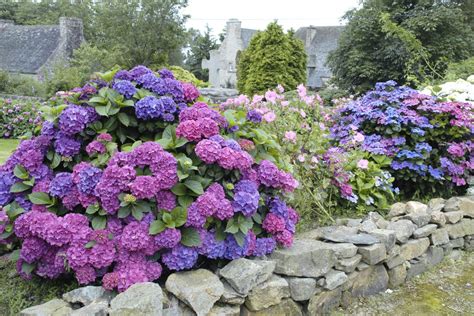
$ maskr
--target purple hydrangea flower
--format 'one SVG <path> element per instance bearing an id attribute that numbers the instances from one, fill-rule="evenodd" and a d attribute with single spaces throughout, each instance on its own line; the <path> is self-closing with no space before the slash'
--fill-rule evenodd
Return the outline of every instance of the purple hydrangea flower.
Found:
<path id="1" fill-rule="evenodd" d="M 120 94 L 127 98 L 131 98 L 136 92 L 137 91 L 136 87 L 132 84 L 132 82 L 125 80 L 115 80 L 113 84 L 112 88 Z"/>
<path id="2" fill-rule="evenodd" d="M 179 271 L 182 270 L 190 269 L 196 264 L 198 257 L 198 253 L 196 249 L 188 247 L 181 245 L 177 245 L 168 252 L 162 255 L 162 262 L 171 270 Z"/>
<path id="3" fill-rule="evenodd" d="M 49 192 L 51 196 L 63 198 L 72 188 L 73 184 L 72 177 L 71 173 L 63 172 L 61 172 L 56 175 L 54 179 L 50 182 Z"/>

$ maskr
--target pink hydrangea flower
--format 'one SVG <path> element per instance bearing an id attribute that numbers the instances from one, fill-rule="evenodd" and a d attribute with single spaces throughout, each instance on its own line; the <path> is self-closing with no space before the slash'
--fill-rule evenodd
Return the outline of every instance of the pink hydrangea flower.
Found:
<path id="1" fill-rule="evenodd" d="M 367 169 L 368 167 L 369 161 L 365 159 L 360 159 L 357 164 L 357 167 L 361 169 Z"/>

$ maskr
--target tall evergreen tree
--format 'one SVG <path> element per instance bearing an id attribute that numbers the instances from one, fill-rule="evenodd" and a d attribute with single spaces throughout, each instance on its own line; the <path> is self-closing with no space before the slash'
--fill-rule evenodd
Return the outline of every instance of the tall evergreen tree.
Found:
<path id="1" fill-rule="evenodd" d="M 280 25 L 275 22 L 268 25 L 265 31 L 257 33 L 251 40 L 248 48 L 243 51 L 239 57 L 238 70 L 237 69 L 238 81 L 238 89 L 243 93 L 249 94 L 260 93 L 281 84 L 287 89 L 294 89 L 298 84 L 306 82 L 306 67 L 307 57 L 303 42 L 295 37 L 292 31 L 285 33 Z"/>
<path id="2" fill-rule="evenodd" d="M 206 30 L 202 33 L 196 30 L 190 30 L 191 35 L 190 44 L 190 49 L 187 55 L 185 63 L 187 67 L 197 78 L 201 80 L 208 81 L 209 77 L 208 69 L 203 69 L 201 65 L 203 59 L 210 59 L 210 51 L 218 48 L 219 46 L 216 40 L 212 35 L 210 26 L 206 26 Z"/>

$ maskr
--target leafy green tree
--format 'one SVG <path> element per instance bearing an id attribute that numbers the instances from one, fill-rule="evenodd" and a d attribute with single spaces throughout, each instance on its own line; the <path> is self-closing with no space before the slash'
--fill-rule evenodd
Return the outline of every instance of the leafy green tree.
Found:
<path id="1" fill-rule="evenodd" d="M 469 0 L 463 1 L 419 0 L 403 0 L 399 1 L 385 0 L 365 0 L 361 8 L 350 11 L 344 16 L 348 21 L 346 28 L 340 38 L 338 48 L 331 53 L 328 59 L 328 63 L 334 75 L 334 81 L 339 87 L 356 91 L 363 91 L 372 86 L 375 82 L 393 79 L 403 84 L 417 85 L 430 80 L 441 78 L 444 74 L 449 63 L 466 59 L 474 54 L 474 30 L 472 25 L 469 21 L 472 17 L 472 11 L 462 9 Z"/>
<path id="2" fill-rule="evenodd" d="M 206 29 L 203 34 L 196 30 L 191 30 L 190 50 L 187 54 L 186 63 L 187 68 L 200 80 L 208 81 L 209 77 L 208 69 L 203 69 L 201 65 L 203 59 L 210 59 L 210 51 L 218 48 L 219 46 L 215 38 L 211 34 L 211 28 L 206 25 Z"/>
<path id="3" fill-rule="evenodd" d="M 302 41 L 294 37 L 294 32 L 285 33 L 280 25 L 275 22 L 269 24 L 266 30 L 262 32 L 258 32 L 252 39 L 247 49 L 242 52 L 239 57 L 237 73 L 238 77 L 238 88 L 240 92 L 247 94 L 261 93 L 270 88 L 273 88 L 279 84 L 283 85 L 287 89 L 294 89 L 298 84 L 306 82 L 306 67 L 307 57 L 304 46 Z"/>
<path id="4" fill-rule="evenodd" d="M 187 5 L 187 0 L 133 0 L 125 1 L 103 0 L 93 6 L 94 13 L 93 28 L 97 31 L 92 34 L 91 41 L 94 45 L 105 49 L 116 48 L 124 51 L 130 62 L 125 66 L 132 66 L 137 64 L 152 65 L 150 64 L 178 63 L 181 61 L 171 60 L 170 56 L 175 56 L 179 59 L 182 55 L 176 54 L 176 49 L 182 47 L 186 39 L 186 31 L 184 26 L 187 16 L 183 16 L 180 11 Z"/>
<path id="5" fill-rule="evenodd" d="M 449 64 L 444 80 L 445 81 L 454 81 L 458 79 L 467 79 L 469 76 L 474 75 L 474 56 L 470 58 L 456 63 L 453 63 Z"/>

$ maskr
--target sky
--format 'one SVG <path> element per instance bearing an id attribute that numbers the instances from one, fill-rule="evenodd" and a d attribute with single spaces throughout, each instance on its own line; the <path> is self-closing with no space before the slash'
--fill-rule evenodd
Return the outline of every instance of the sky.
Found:
<path id="1" fill-rule="evenodd" d="M 262 30 L 271 22 L 276 19 L 286 29 L 294 28 L 296 31 L 299 27 L 312 25 L 315 26 L 323 26 L 344 25 L 340 20 L 345 12 L 358 6 L 360 0 L 189 0 L 188 6 L 183 12 L 191 16 L 185 26 L 203 31 L 207 23 L 212 29 L 212 33 L 217 36 L 224 28 L 228 19 L 235 18 L 242 21 L 242 28 L 246 28 Z"/>

